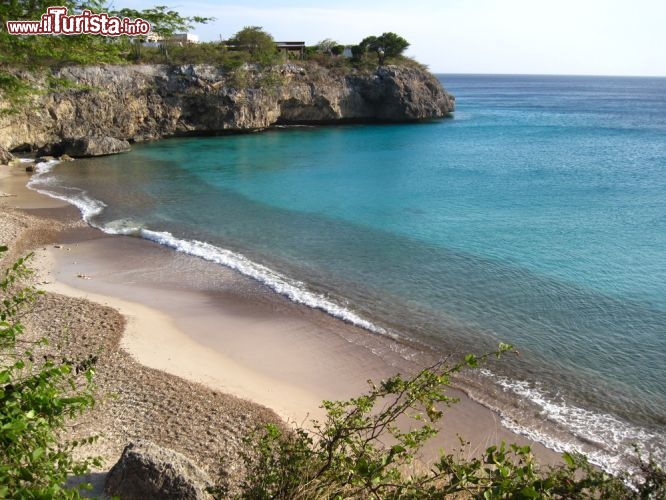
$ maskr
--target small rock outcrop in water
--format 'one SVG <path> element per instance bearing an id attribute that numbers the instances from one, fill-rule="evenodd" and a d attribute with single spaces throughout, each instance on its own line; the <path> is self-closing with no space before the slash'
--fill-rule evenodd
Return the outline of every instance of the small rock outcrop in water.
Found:
<path id="1" fill-rule="evenodd" d="M 0 145 L 8 149 L 43 149 L 42 154 L 62 155 L 60 144 L 66 138 L 109 137 L 136 142 L 178 135 L 197 135 L 258 130 L 277 124 L 328 124 L 358 122 L 403 122 L 425 120 L 446 116 L 453 111 L 455 100 L 428 71 L 416 67 L 400 66 L 384 66 L 371 73 L 358 73 L 353 70 L 335 71 L 316 65 L 285 64 L 266 69 L 252 66 L 244 68 L 243 79 L 240 83 L 237 75 L 216 67 L 203 65 L 174 67 L 149 65 L 67 67 L 53 72 L 53 77 L 71 82 L 65 89 L 35 94 L 32 103 L 15 114 L 0 117 Z M 48 88 L 46 77 L 33 76 L 36 84 Z"/>
<path id="2" fill-rule="evenodd" d="M 64 154 L 75 158 L 80 157 L 89 157 L 109 155 L 129 151 L 131 148 L 129 142 L 111 137 L 104 136 L 102 137 L 86 137 L 75 139 L 66 139 L 61 143 L 61 147 Z"/>
<path id="3" fill-rule="evenodd" d="M 210 478 L 190 460 L 181 454 L 159 446 L 148 441 L 137 441 L 126 446 L 119 461 L 115 464 L 108 474 L 105 483 L 105 492 L 110 495 L 119 497 L 125 500 L 143 500 L 152 499 L 175 500 L 196 500 L 213 498 L 204 490 L 212 484 Z"/>

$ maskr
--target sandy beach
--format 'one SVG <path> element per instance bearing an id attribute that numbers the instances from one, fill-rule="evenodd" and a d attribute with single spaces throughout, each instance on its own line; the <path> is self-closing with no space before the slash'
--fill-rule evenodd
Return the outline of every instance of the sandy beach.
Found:
<path id="1" fill-rule="evenodd" d="M 300 424 L 321 416 L 321 400 L 349 398 L 364 391 L 368 379 L 379 380 L 400 372 L 413 373 L 421 367 L 404 358 L 405 345 L 360 329 L 315 310 L 292 303 L 262 285 L 231 270 L 136 238 L 106 235 L 81 223 L 77 209 L 28 190 L 23 167 L 0 167 L 0 192 L 10 195 L 0 198 L 0 243 L 12 246 L 11 258 L 34 249 L 38 286 L 48 292 L 27 326 L 54 335 L 66 322 L 73 350 L 99 349 L 98 382 L 102 396 L 95 410 L 76 423 L 73 433 L 103 435 L 91 453 L 101 453 L 110 468 L 130 439 L 145 438 L 185 454 L 214 474 L 221 458 L 231 465 L 246 433 L 268 421 L 279 420 Z M 504 428 L 496 414 L 457 391 L 450 392 L 461 401 L 445 413 L 442 432 L 428 453 L 436 453 L 441 447 L 450 453 L 459 447 L 458 434 L 471 442 L 467 453 L 474 454 L 502 440 L 531 445 L 542 462 L 553 463 L 560 455 Z"/>

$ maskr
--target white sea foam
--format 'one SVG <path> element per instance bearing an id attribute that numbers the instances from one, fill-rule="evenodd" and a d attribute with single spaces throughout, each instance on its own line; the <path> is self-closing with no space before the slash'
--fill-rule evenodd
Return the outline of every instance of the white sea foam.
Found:
<path id="1" fill-rule="evenodd" d="M 492 408 L 500 413 L 503 425 L 513 431 L 526 436 L 558 452 L 577 452 L 586 455 L 590 462 L 614 474 L 631 467 L 626 458 L 634 456 L 633 445 L 650 446 L 647 444 L 663 442 L 664 437 L 624 421 L 610 414 L 595 412 L 572 405 L 562 397 L 554 399 L 538 388 L 527 382 L 512 380 L 507 377 L 496 375 L 484 368 L 481 373 L 496 383 L 505 391 L 536 405 L 540 411 L 539 418 L 552 424 L 568 433 L 572 439 L 557 438 L 554 432 L 543 431 L 535 426 L 522 425 L 501 408 Z M 655 456 L 655 460 L 663 462 L 666 456 Z M 647 447 L 648 451 L 660 453 Z"/>
<path id="2" fill-rule="evenodd" d="M 287 297 L 294 302 L 324 311 L 333 316 L 368 330 L 382 334 L 388 333 L 383 329 L 348 309 L 338 304 L 321 294 L 309 291 L 304 283 L 289 278 L 263 265 L 252 261 L 241 254 L 200 241 L 179 239 L 168 232 L 159 232 L 141 228 L 133 228 L 144 238 L 172 248 L 178 251 L 229 267 L 268 286 L 276 292 Z M 108 232 L 116 231 L 107 227 L 102 229 Z M 119 231 L 127 231 L 126 227 Z"/>
<path id="3" fill-rule="evenodd" d="M 69 203 L 77 207 L 81 213 L 83 219 L 87 222 L 92 225 L 92 218 L 101 213 L 106 206 L 103 202 L 90 197 L 85 191 L 74 188 L 69 188 L 67 195 L 62 192 L 53 190 L 54 179 L 48 175 L 56 165 L 61 162 L 58 160 L 51 160 L 35 164 L 35 171 L 28 183 L 27 187 L 35 191 Z"/>
<path id="4" fill-rule="evenodd" d="M 34 173 L 31 178 L 27 184 L 28 187 L 32 188 L 32 186 L 39 182 L 40 183 L 46 182 L 44 178 L 45 174 L 49 173 L 60 161 L 54 159 L 43 162 L 36 163 Z M 30 162 L 30 159 L 23 158 L 20 162 Z"/>
<path id="5" fill-rule="evenodd" d="M 111 234 L 142 237 L 142 226 L 135 221 L 128 219 L 118 219 L 107 223 L 99 229 L 108 234 Z"/>
<path id="6" fill-rule="evenodd" d="M 92 219 L 102 212 L 107 205 L 101 201 L 91 198 L 85 191 L 72 188 L 56 190 L 49 188 L 53 183 L 53 179 L 47 176 L 58 163 L 58 159 L 36 164 L 35 173 L 27 185 L 33 190 L 70 203 L 78 208 L 86 222 L 108 234 L 138 236 L 172 248 L 178 251 L 229 267 L 268 286 L 276 292 L 287 297 L 294 302 L 323 311 L 333 316 L 370 331 L 381 334 L 395 336 L 384 329 L 361 317 L 357 314 L 327 298 L 322 294 L 309 291 L 304 283 L 289 278 L 263 265 L 252 261 L 241 254 L 200 241 L 180 239 L 167 232 L 149 230 L 128 219 L 119 219 L 103 225 L 98 224 Z"/>

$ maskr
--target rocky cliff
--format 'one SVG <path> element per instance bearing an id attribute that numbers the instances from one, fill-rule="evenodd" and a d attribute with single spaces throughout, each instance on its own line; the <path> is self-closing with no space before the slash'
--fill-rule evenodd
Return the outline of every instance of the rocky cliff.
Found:
<path id="1" fill-rule="evenodd" d="M 59 70 L 49 77 L 26 74 L 21 77 L 32 79 L 33 86 L 45 89 L 17 114 L 0 115 L 0 146 L 9 149 L 34 149 L 72 139 L 94 136 L 106 136 L 136 142 L 177 135 L 204 134 L 258 130 L 277 124 L 325 124 L 350 122 L 415 121 L 444 117 L 454 110 L 454 98 L 444 90 L 437 79 L 425 70 L 411 67 L 384 66 L 371 74 L 342 73 L 314 65 L 288 64 L 265 70 L 250 67 L 231 73 L 208 65 L 175 67 L 151 65 L 70 67 Z M 48 90 L 48 82 L 61 82 L 55 90 Z"/>

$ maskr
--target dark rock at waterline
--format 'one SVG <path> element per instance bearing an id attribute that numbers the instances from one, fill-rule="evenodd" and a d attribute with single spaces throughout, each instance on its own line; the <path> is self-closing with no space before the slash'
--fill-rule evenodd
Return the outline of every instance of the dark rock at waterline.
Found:
<path id="1" fill-rule="evenodd" d="M 120 459 L 108 473 L 105 483 L 105 492 L 109 495 L 128 500 L 161 499 L 166 500 L 196 500 L 213 498 L 205 490 L 212 485 L 210 478 L 190 460 L 178 452 L 162 447 L 148 441 L 141 440 L 128 444 L 125 448 Z"/>
<path id="2" fill-rule="evenodd" d="M 38 148 L 36 153 L 37 157 L 51 157 L 51 159 L 59 156 L 63 154 L 63 146 L 58 142 L 56 143 L 50 143 Z"/>
<path id="3" fill-rule="evenodd" d="M 129 142 L 109 136 L 95 136 L 93 137 L 86 137 L 74 139 L 67 139 L 62 142 L 63 154 L 72 157 L 94 157 L 115 154 L 129 151 L 131 148 Z"/>

